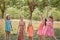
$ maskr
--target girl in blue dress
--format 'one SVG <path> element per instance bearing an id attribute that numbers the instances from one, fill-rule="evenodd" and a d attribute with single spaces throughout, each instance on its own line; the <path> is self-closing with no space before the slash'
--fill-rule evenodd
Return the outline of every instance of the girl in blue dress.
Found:
<path id="1" fill-rule="evenodd" d="M 10 15 L 5 16 L 7 15 L 5 14 L 4 14 L 5 26 L 6 38 L 6 40 L 10 40 L 10 34 L 12 26 L 11 23 L 10 19 Z"/>

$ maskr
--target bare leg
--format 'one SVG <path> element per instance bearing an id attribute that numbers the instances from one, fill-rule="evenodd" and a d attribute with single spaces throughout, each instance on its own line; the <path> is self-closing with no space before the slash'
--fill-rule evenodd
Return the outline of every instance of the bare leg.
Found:
<path id="1" fill-rule="evenodd" d="M 8 37 L 7 32 L 6 31 L 5 40 L 8 40 L 7 36 Z"/>
<path id="2" fill-rule="evenodd" d="M 29 38 L 32 40 L 32 37 Z"/>
<path id="3" fill-rule="evenodd" d="M 8 32 L 8 40 L 10 40 L 10 32 Z"/>
<path id="4" fill-rule="evenodd" d="M 43 40 L 43 36 L 40 36 L 40 40 Z"/>
<path id="5" fill-rule="evenodd" d="M 57 40 L 56 36 L 53 36 L 54 40 Z"/>
<path id="6" fill-rule="evenodd" d="M 48 35 L 47 40 L 51 40 L 48 38 L 50 38 Z"/>
<path id="7" fill-rule="evenodd" d="M 28 40 L 30 40 L 30 37 L 28 37 Z"/>
<path id="8" fill-rule="evenodd" d="M 32 36 L 31 38 L 30 36 L 28 40 L 32 40 Z"/>

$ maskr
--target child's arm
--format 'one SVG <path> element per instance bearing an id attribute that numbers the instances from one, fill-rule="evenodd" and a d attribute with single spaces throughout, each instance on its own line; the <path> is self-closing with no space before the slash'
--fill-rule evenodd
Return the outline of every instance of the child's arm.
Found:
<path id="1" fill-rule="evenodd" d="M 24 24 L 25 28 L 24 26 L 24 31 L 25 33 L 26 26 L 25 21 Z"/>
<path id="2" fill-rule="evenodd" d="M 11 25 L 11 29 L 12 27 L 12 22 L 10 23 Z"/>
<path id="3" fill-rule="evenodd" d="M 46 15 L 47 19 L 49 14 L 48 11 L 49 13 L 49 8 L 47 8 L 47 13 Z"/>
<path id="4" fill-rule="evenodd" d="M 6 22 L 6 14 L 4 12 L 4 19 Z"/>
<path id="5" fill-rule="evenodd" d="M 12 21 L 11 24 L 11 28 L 13 31 L 12 26 Z"/>
<path id="6" fill-rule="evenodd" d="M 41 20 L 43 20 L 43 15 L 41 13 L 40 16 Z"/>

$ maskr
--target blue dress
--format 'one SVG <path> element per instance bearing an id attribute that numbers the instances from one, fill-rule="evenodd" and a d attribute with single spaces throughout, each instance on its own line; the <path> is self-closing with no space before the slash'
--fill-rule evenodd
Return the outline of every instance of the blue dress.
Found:
<path id="1" fill-rule="evenodd" d="M 11 30 L 11 21 L 10 20 L 6 20 L 5 23 L 5 32 L 10 32 Z"/>

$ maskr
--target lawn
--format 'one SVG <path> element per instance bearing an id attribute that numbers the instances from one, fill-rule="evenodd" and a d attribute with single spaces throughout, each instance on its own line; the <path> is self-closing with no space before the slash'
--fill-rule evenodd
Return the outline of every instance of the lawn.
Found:
<path id="1" fill-rule="evenodd" d="M 55 34 L 58 40 L 60 40 L 60 29 L 55 28 L 57 29 L 55 29 Z M 17 40 L 17 35 L 19 34 L 11 34 L 11 35 L 10 39 L 13 40 Z M 36 35 L 37 30 L 35 30 L 34 33 L 33 40 L 39 40 L 39 38 L 37 34 Z M 28 40 L 27 35 L 27 33 L 25 33 L 24 40 Z M 0 38 L 0 40 L 4 40 L 4 35 L 1 35 Z M 53 40 L 55 39 L 51 38 L 49 39 Z M 45 36 L 44 39 L 46 39 Z"/>
<path id="2" fill-rule="evenodd" d="M 18 36 L 17 32 L 18 30 L 18 26 L 19 20 L 12 20 L 12 24 L 13 30 L 12 30 L 10 39 L 13 40 L 17 40 L 17 36 Z M 58 22 L 56 23 L 54 23 L 54 28 L 55 34 L 58 40 L 60 40 L 60 23 Z M 0 40 L 4 40 L 5 39 L 5 35 L 4 32 L 5 34 L 4 29 L 4 21 L 2 20 L 0 20 L 0 30 L 1 28 L 0 33 Z M 33 40 L 39 40 L 39 38 L 37 34 L 35 33 L 37 33 L 37 29 L 39 24 L 39 21 L 33 21 L 34 31 L 34 33 Z M 25 33 L 24 39 L 27 40 L 28 39 L 27 36 L 27 32 L 26 30 Z M 25 20 L 26 24 L 26 29 L 27 31 L 27 25 L 29 21 L 27 20 Z M 51 40 L 53 40 L 52 37 Z M 45 37 L 44 38 L 45 40 Z"/>

